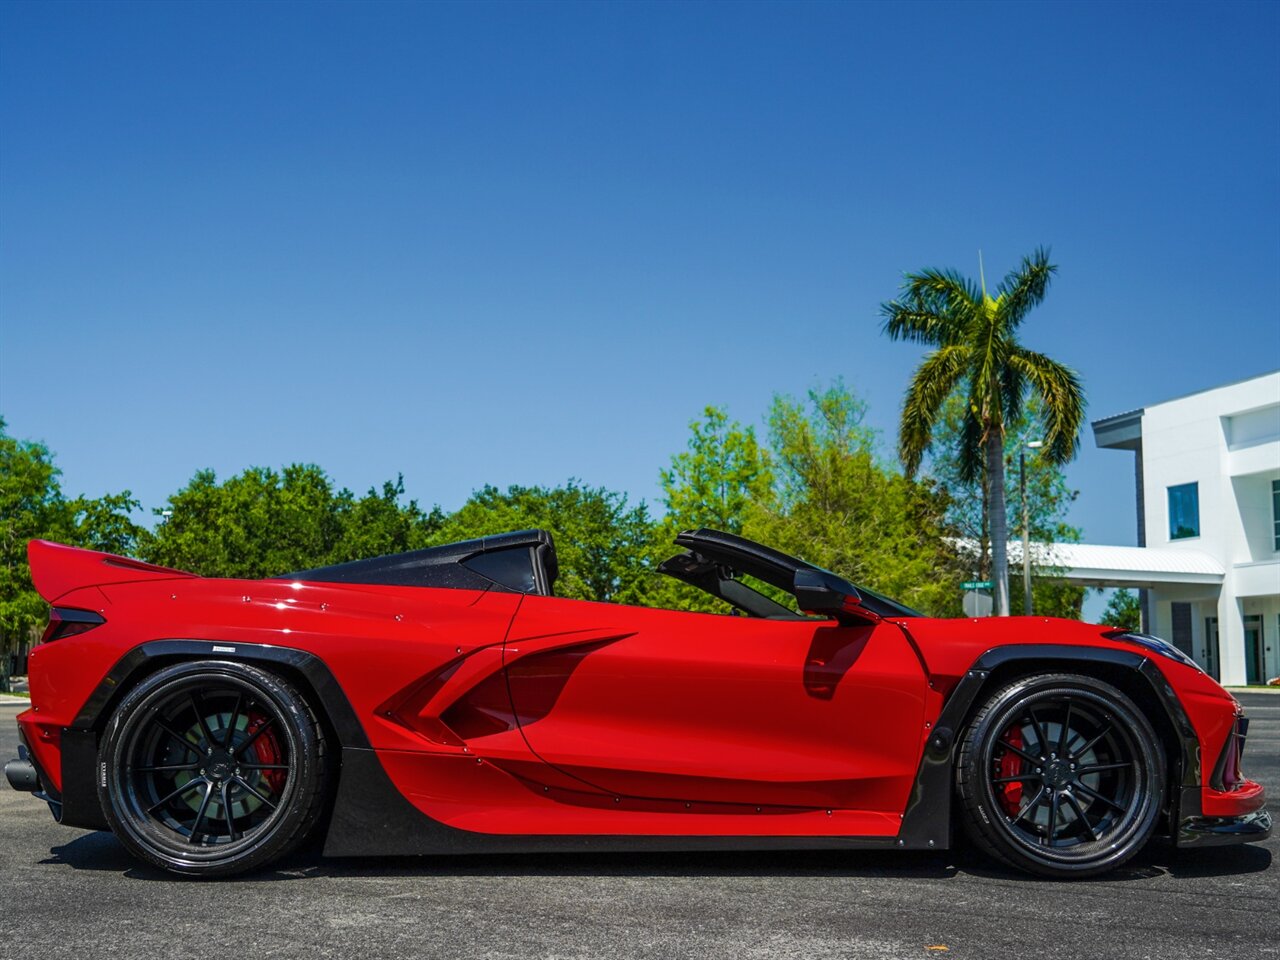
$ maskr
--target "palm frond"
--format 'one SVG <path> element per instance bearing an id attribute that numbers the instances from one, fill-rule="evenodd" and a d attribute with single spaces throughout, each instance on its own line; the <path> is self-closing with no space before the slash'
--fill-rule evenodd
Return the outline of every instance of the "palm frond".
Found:
<path id="1" fill-rule="evenodd" d="M 881 315 L 884 319 L 882 330 L 892 339 L 935 345 L 939 345 L 948 339 L 946 328 L 948 324 L 947 318 L 929 310 L 922 310 L 915 304 L 894 300 L 882 304 L 880 308 Z"/>
<path id="2" fill-rule="evenodd" d="M 1045 430 L 1043 455 L 1056 465 L 1071 461 L 1077 451 L 1080 431 L 1085 420 L 1085 397 L 1082 385 L 1075 371 L 1039 353 L 1019 348 L 1009 357 L 1009 366 L 1016 368 L 1042 399 Z"/>
<path id="3" fill-rule="evenodd" d="M 1016 424 L 1022 416 L 1026 394 L 1026 374 L 1017 366 L 1005 361 L 1001 371 L 1001 398 L 1003 405 L 1003 422 L 1007 424 Z"/>
<path id="4" fill-rule="evenodd" d="M 1049 263 L 1049 248 L 1039 247 L 1030 257 L 1024 257 L 1019 268 L 1010 272 L 1002 281 L 997 289 L 1000 319 L 1009 330 L 1015 329 L 1032 309 L 1044 300 L 1052 276 L 1057 272 L 1057 266 Z"/>
<path id="5" fill-rule="evenodd" d="M 972 352 L 968 346 L 954 345 L 943 347 L 928 355 L 914 374 L 903 404 L 899 436 L 899 455 L 907 476 L 914 476 L 930 443 L 944 402 L 966 371 Z"/>
<path id="6" fill-rule="evenodd" d="M 958 453 L 959 476 L 962 482 L 971 484 L 979 481 L 986 466 L 984 443 L 985 429 L 979 417 L 978 410 L 971 397 L 967 406 L 967 414 L 962 424 L 961 443 Z"/>
<path id="7" fill-rule="evenodd" d="M 980 313 L 982 300 L 980 291 L 968 280 L 956 272 L 930 269 L 906 276 L 901 298 L 882 304 L 880 313 L 885 319 L 883 329 L 891 338 L 944 346 L 959 342 L 975 317 Z"/>

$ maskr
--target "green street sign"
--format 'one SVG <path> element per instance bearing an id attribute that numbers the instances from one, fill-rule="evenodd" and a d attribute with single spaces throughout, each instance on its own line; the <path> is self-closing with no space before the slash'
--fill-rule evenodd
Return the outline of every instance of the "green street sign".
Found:
<path id="1" fill-rule="evenodd" d="M 970 581 L 961 584 L 963 590 L 968 590 L 991 589 L 993 585 L 991 581 Z"/>

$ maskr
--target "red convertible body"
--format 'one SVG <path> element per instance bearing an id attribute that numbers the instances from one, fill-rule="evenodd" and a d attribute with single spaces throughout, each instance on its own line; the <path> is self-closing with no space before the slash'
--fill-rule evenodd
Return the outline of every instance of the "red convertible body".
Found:
<path id="1" fill-rule="evenodd" d="M 687 533 L 664 570 L 723 599 L 737 616 L 652 609 L 555 597 L 555 549 L 546 533 L 530 531 L 257 581 L 210 579 L 41 541 L 29 545 L 33 580 L 54 611 L 46 636 L 29 657 L 32 706 L 18 718 L 27 753 L 8 770 L 15 787 L 37 790 L 65 825 L 114 828 L 133 852 L 178 873 L 228 873 L 269 860 L 306 834 L 322 832 L 327 855 L 411 854 L 493 850 L 751 847 L 948 847 L 956 802 L 1024 833 L 988 842 L 998 856 L 1039 873 L 1084 874 L 1115 866 L 1122 841 L 1139 846 L 1161 827 L 1181 845 L 1265 838 L 1270 828 L 1262 788 L 1239 773 L 1246 721 L 1232 696 L 1161 641 L 1076 622 L 1038 618 L 932 620 L 751 541 L 707 530 Z M 790 608 L 744 585 L 743 572 L 797 598 Z M 979 729 L 1015 687 L 1017 704 L 988 736 Z M 271 837 L 301 807 L 285 839 Z M 1123 694 L 1120 715 L 1111 710 L 1112 690 Z"/>

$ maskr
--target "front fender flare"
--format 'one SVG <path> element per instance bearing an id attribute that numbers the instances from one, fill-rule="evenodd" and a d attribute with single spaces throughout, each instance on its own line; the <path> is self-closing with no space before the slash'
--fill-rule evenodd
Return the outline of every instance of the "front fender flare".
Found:
<path id="1" fill-rule="evenodd" d="M 941 849 L 951 845 L 954 761 L 958 737 L 993 671 L 1008 664 L 1025 662 L 1041 670 L 1047 663 L 1090 663 L 1130 670 L 1146 682 L 1164 709 L 1180 746 L 1179 789 L 1171 791 L 1174 823 L 1182 816 L 1199 812 L 1202 765 L 1199 738 L 1174 691 L 1156 665 L 1140 652 L 1109 648 L 1051 644 L 1016 644 L 991 648 L 979 656 L 961 678 L 946 701 L 926 744 L 895 846 L 907 849 Z"/>

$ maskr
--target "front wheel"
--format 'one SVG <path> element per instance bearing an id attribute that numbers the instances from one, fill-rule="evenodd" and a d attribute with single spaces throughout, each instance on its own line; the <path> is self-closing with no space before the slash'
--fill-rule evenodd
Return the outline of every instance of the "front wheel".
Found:
<path id="1" fill-rule="evenodd" d="M 1091 677 L 1066 673 L 1023 677 L 995 693 L 974 717 L 963 736 L 957 768 L 957 787 L 969 834 L 982 849 L 1009 864 L 1037 875 L 1059 878 L 1094 876 L 1112 870 L 1134 855 L 1152 836 L 1162 807 L 1165 780 L 1164 755 L 1151 723 L 1122 691 Z"/>
<path id="2" fill-rule="evenodd" d="M 299 693 L 281 678 L 252 666 L 234 662 L 195 662 L 166 667 L 142 682 L 126 696 L 110 719 L 99 753 L 99 796 L 108 822 L 124 846 L 137 857 L 170 872 L 199 877 L 227 876 L 265 865 L 299 844 L 316 824 L 324 802 L 325 744 L 322 730 Z"/>

